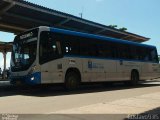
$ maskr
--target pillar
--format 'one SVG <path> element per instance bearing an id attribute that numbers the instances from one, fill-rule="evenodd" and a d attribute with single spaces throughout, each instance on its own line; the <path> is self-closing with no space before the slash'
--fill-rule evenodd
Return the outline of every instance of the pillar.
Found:
<path id="1" fill-rule="evenodd" d="M 3 53 L 4 62 L 4 66 L 3 71 L 6 71 L 6 58 L 7 52 L 5 50 Z M 6 72 L 3 72 L 4 76 L 4 80 L 6 77 Z"/>
<path id="2" fill-rule="evenodd" d="M 4 69 L 3 69 L 5 72 L 6 68 L 6 58 L 7 52 L 3 52 L 4 64 Z"/>

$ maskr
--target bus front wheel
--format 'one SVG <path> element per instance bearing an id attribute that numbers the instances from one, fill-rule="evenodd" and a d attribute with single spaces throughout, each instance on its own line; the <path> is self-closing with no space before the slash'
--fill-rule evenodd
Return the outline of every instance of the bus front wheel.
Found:
<path id="1" fill-rule="evenodd" d="M 79 75 L 75 72 L 70 72 L 68 73 L 67 73 L 65 81 L 65 88 L 68 90 L 74 90 L 78 88 L 79 86 L 80 80 Z"/>

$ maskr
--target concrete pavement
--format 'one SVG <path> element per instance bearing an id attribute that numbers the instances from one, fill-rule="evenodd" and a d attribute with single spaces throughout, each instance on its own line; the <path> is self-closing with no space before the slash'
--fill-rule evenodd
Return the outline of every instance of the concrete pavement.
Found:
<path id="1" fill-rule="evenodd" d="M 47 120 L 51 118 L 63 119 L 74 120 L 85 120 L 85 116 L 93 120 L 97 118 L 101 120 L 100 118 L 104 119 L 108 117 L 111 118 L 117 119 L 117 120 L 126 118 L 129 114 L 135 114 L 148 113 L 156 115 L 160 112 L 160 80 L 149 81 L 143 82 L 139 85 L 135 87 L 130 87 L 122 85 L 113 85 L 115 86 L 105 88 L 105 87 L 94 86 L 81 88 L 81 89 L 74 92 L 66 92 L 61 89 L 57 89 L 53 87 L 45 89 L 44 88 L 40 89 L 31 88 L 27 89 L 21 88 L 14 88 L 10 89 L 10 87 L 1 91 L 0 96 L 1 94 L 0 101 L 0 113 L 26 114 L 30 114 L 23 117 L 24 120 L 28 120 L 28 118 L 32 119 L 33 116 L 35 120 Z"/>
<path id="2" fill-rule="evenodd" d="M 148 111 L 154 110 L 156 108 L 160 108 L 160 92 L 156 92 L 154 93 L 148 94 L 132 97 L 124 99 L 115 100 L 115 101 L 99 103 L 87 106 L 71 109 L 59 111 L 50 113 L 51 114 L 59 113 L 62 114 L 139 114 L 144 113 Z M 160 114 L 160 110 L 155 113 L 156 114 Z"/>

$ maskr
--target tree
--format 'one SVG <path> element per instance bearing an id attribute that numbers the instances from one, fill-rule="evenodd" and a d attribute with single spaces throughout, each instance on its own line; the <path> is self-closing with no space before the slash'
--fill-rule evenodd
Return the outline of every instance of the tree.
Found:
<path id="1" fill-rule="evenodd" d="M 119 26 L 116 25 L 109 25 L 108 27 L 115 29 Z M 127 28 L 123 27 L 121 28 L 119 28 L 119 30 L 125 32 L 123 31 L 127 31 Z"/>
<path id="2" fill-rule="evenodd" d="M 123 27 L 118 29 L 121 31 L 127 31 L 127 28 Z"/>
<path id="3" fill-rule="evenodd" d="M 119 26 L 115 25 L 109 25 L 110 28 L 117 28 Z"/>

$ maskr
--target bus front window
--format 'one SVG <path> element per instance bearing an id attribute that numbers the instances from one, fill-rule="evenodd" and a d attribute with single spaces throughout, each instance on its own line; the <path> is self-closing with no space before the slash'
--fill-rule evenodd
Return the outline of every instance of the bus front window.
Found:
<path id="1" fill-rule="evenodd" d="M 12 54 L 14 59 L 13 59 L 15 63 L 16 66 L 22 65 L 24 66 L 30 64 L 32 64 L 36 57 L 36 46 L 37 46 L 36 42 L 30 42 L 28 43 L 23 44 L 21 43 L 17 43 L 13 45 L 13 54 Z"/>
<path id="2" fill-rule="evenodd" d="M 22 40 L 20 39 L 22 35 L 21 36 L 17 36 L 15 39 L 13 44 L 12 57 L 13 64 L 11 66 L 12 71 L 18 71 L 27 70 L 34 62 L 36 58 L 37 44 L 37 37 L 26 37 L 26 38 Z"/>

